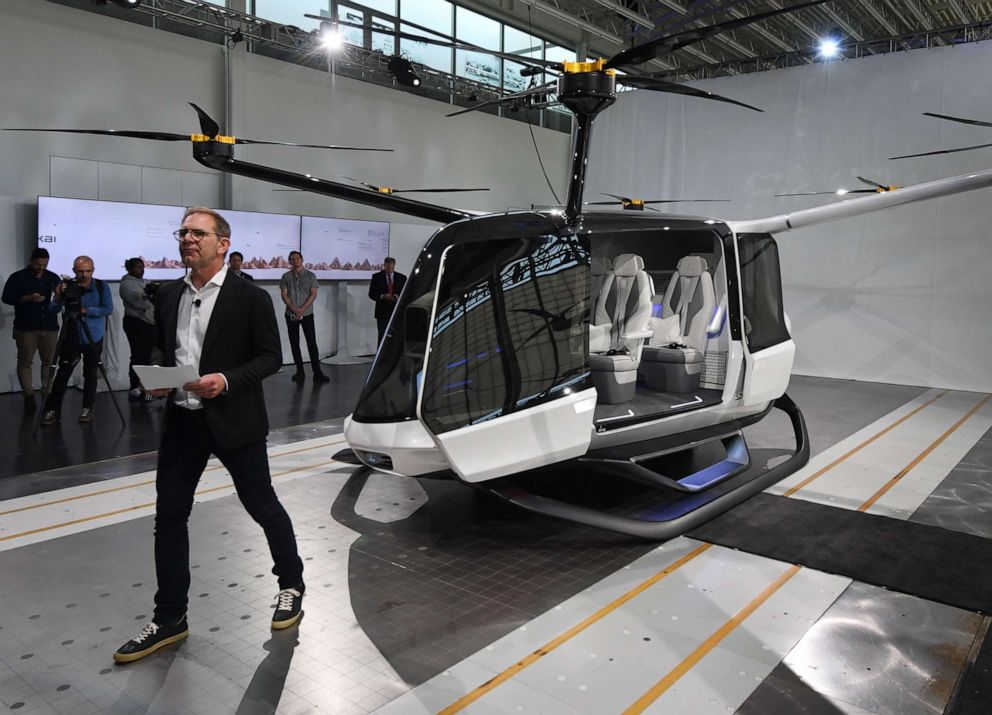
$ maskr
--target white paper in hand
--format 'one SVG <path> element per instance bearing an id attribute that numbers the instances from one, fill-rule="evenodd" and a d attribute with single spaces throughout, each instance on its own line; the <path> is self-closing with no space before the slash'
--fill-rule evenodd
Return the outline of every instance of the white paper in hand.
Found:
<path id="1" fill-rule="evenodd" d="M 143 387 L 147 390 L 180 388 L 187 383 L 197 381 L 200 377 L 196 369 L 192 366 L 168 367 L 145 365 L 133 365 L 134 369 L 140 380 Z"/>

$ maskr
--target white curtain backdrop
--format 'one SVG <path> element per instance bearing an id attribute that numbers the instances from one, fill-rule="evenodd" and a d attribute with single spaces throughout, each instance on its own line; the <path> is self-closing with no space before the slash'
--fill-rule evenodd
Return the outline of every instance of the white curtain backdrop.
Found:
<path id="1" fill-rule="evenodd" d="M 830 196 L 775 198 L 780 193 L 862 188 L 857 174 L 885 184 L 906 185 L 992 167 L 992 149 L 927 158 L 888 161 L 885 157 L 992 142 L 992 130 L 920 116 L 925 111 L 992 121 L 992 96 L 987 91 L 992 44 L 987 42 L 801 67 L 700 82 L 696 86 L 763 108 L 761 114 L 727 104 L 640 91 L 625 94 L 595 125 L 586 201 L 601 191 L 643 198 L 731 198 L 728 204 L 673 204 L 672 212 L 740 219 L 768 216 L 838 200 Z M 992 242 L 988 239 L 992 191 L 984 190 L 783 234 L 778 239 L 782 260 L 786 307 L 798 347 L 795 372 L 801 374 L 992 392 L 992 371 L 987 366 L 992 347 Z"/>

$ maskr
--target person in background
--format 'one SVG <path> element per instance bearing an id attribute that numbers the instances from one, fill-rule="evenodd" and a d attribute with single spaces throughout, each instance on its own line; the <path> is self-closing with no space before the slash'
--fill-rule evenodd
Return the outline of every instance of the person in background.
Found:
<path id="1" fill-rule="evenodd" d="M 66 306 L 66 316 L 62 319 L 71 321 L 62 345 L 57 372 L 44 408 L 45 412 L 41 424 L 50 425 L 59 421 L 63 397 L 69 380 L 81 356 L 83 361 L 83 402 L 78 421 L 84 423 L 92 422 L 92 410 L 97 388 L 97 372 L 104 341 L 106 317 L 113 313 L 113 300 L 109 286 L 104 282 L 93 277 L 94 263 L 90 257 L 84 255 L 76 258 L 73 263 L 75 281 L 63 282 L 56 286 L 49 311 L 56 312 Z"/>
<path id="2" fill-rule="evenodd" d="M 318 280 L 313 272 L 303 267 L 303 257 L 299 251 L 291 251 L 288 257 L 292 269 L 281 276 L 280 285 L 281 297 L 286 306 L 285 316 L 291 349 L 296 367 L 296 371 L 292 378 L 293 382 L 301 382 L 306 378 L 299 341 L 300 328 L 302 327 L 306 341 L 315 383 L 325 383 L 330 380 L 322 371 L 316 341 L 313 310 L 318 290 Z"/>
<path id="3" fill-rule="evenodd" d="M 135 398 L 154 399 L 142 390 L 138 376 L 133 369 L 134 365 L 147 365 L 151 363 L 151 356 L 156 334 L 154 319 L 154 296 L 159 284 L 146 282 L 143 277 L 145 268 L 143 260 L 139 257 L 128 258 L 124 265 L 127 272 L 122 278 L 119 287 L 119 293 L 124 306 L 123 328 L 130 347 L 130 365 L 129 369 L 130 395 Z"/>
<path id="4" fill-rule="evenodd" d="M 243 263 L 243 255 L 239 252 L 235 251 L 230 253 L 228 260 L 229 271 L 235 275 L 250 281 L 254 282 L 254 278 L 249 274 L 242 271 L 241 267 Z"/>
<path id="5" fill-rule="evenodd" d="M 60 277 L 47 269 L 50 257 L 46 248 L 35 248 L 30 255 L 28 266 L 10 275 L 3 289 L 1 302 L 14 306 L 13 336 L 17 351 L 17 374 L 23 397 L 25 411 L 34 412 L 36 406 L 31 369 L 35 353 L 39 354 L 41 362 L 41 382 L 44 389 L 51 380 L 59 326 L 57 313 L 49 310 L 52 293 L 61 281 Z"/>
<path id="6" fill-rule="evenodd" d="M 369 290 L 369 298 L 375 302 L 375 310 L 374 315 L 377 322 L 378 334 L 377 344 L 381 344 L 397 300 L 406 282 L 406 276 L 395 271 L 396 260 L 388 256 L 384 259 L 383 270 L 372 275 Z"/>

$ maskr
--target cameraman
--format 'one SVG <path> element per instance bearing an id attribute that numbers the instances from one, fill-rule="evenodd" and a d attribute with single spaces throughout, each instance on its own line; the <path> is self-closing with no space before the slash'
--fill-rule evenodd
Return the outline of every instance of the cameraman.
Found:
<path id="1" fill-rule="evenodd" d="M 151 364 L 151 355 L 156 336 L 154 314 L 154 298 L 160 284 L 143 280 L 145 265 L 141 257 L 128 258 L 124 265 L 128 273 L 121 278 L 119 292 L 124 308 L 123 328 L 130 347 L 130 362 L 129 375 L 131 396 L 137 398 L 154 399 L 141 389 L 140 381 L 133 368 L 134 364 L 145 365 Z"/>
<path id="2" fill-rule="evenodd" d="M 92 409 L 97 387 L 97 370 L 102 350 L 105 330 L 105 317 L 113 312 L 112 296 L 109 287 L 103 281 L 93 278 L 94 266 L 92 259 L 87 256 L 78 256 L 73 263 L 74 279 L 65 281 L 55 288 L 50 310 L 57 311 L 65 307 L 64 319 L 66 333 L 58 360 L 58 369 L 51 392 L 46 402 L 42 424 L 51 425 L 60 419 L 61 404 L 66 387 L 76 364 L 82 355 L 84 384 L 83 405 L 79 417 L 81 423 L 92 421 Z"/>

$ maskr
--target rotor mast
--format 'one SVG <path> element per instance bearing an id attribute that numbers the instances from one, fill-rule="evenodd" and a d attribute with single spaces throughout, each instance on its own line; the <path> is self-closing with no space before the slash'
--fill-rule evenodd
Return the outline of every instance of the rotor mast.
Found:
<path id="1" fill-rule="evenodd" d="M 568 188 L 565 207 L 565 220 L 568 225 L 576 224 L 582 212 L 582 202 L 593 123 L 597 115 L 616 101 L 616 70 L 604 69 L 606 60 L 600 59 L 592 62 L 565 62 L 563 72 L 559 77 L 557 91 L 559 101 L 577 117 L 576 130 L 573 140 Z"/>

